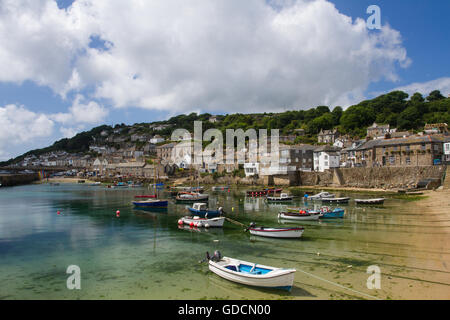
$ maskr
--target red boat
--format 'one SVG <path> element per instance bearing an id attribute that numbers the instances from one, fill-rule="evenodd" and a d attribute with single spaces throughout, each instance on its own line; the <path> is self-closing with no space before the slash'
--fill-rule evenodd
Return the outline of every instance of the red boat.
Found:
<path id="1" fill-rule="evenodd" d="M 139 196 L 135 196 L 135 198 L 157 198 L 157 195 L 137 195 Z"/>

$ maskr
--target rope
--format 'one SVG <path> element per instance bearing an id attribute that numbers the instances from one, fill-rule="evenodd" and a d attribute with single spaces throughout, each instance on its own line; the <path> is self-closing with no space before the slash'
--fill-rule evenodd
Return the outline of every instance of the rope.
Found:
<path id="1" fill-rule="evenodd" d="M 376 300 L 382 300 L 382 299 L 366 294 L 350 288 L 348 288 L 339 284 L 328 280 L 299 269 L 296 268 L 296 270 L 304 273 L 314 278 L 318 279 L 336 286 L 359 294 Z"/>

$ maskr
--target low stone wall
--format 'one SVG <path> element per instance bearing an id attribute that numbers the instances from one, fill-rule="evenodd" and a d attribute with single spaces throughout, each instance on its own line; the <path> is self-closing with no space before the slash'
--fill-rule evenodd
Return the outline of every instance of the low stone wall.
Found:
<path id="1" fill-rule="evenodd" d="M 13 186 L 20 185 L 29 184 L 35 181 L 39 180 L 39 176 L 36 172 L 31 174 L 14 174 L 0 175 L 0 183 L 2 187 L 9 186 Z"/>
<path id="2" fill-rule="evenodd" d="M 433 178 L 436 179 L 441 179 L 446 168 L 445 166 L 419 166 L 417 167 L 386 167 L 364 168 L 345 168 L 337 169 L 336 172 L 329 170 L 323 173 L 317 172 L 300 172 L 300 185 L 338 186 L 365 188 L 383 188 L 387 189 L 398 188 L 414 188 L 420 180 Z"/>

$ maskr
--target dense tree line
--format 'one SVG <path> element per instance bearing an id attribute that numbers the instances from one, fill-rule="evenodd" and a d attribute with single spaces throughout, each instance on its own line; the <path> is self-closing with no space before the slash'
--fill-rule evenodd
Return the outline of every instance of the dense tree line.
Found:
<path id="1" fill-rule="evenodd" d="M 307 135 L 297 138 L 296 142 L 311 143 L 316 142 L 316 135 L 322 130 L 337 128 L 341 133 L 350 135 L 356 138 L 361 138 L 365 136 L 367 127 L 376 122 L 380 124 L 388 124 L 401 130 L 410 130 L 417 131 L 422 130 L 426 123 L 450 123 L 450 98 L 443 96 L 440 91 L 434 90 L 425 98 L 419 93 L 413 94 L 410 99 L 407 93 L 400 91 L 395 91 L 382 95 L 370 100 L 363 101 L 344 110 L 339 105 L 331 109 L 327 106 L 319 106 L 306 110 L 296 110 L 279 113 L 245 114 L 240 113 L 217 116 L 219 123 L 211 123 L 207 120 L 212 116 L 208 113 L 200 114 L 195 113 L 179 115 L 168 120 L 155 123 L 156 124 L 167 124 L 171 126 L 159 131 L 154 131 L 150 128 L 149 123 L 143 123 L 130 126 L 123 124 L 117 124 L 114 129 L 121 128 L 121 135 L 128 135 L 133 126 L 136 133 L 159 134 L 169 140 L 174 128 L 183 128 L 193 132 L 194 126 L 194 121 L 203 121 L 203 132 L 210 128 L 218 128 L 225 133 L 226 129 L 241 129 L 246 130 L 252 128 L 257 129 L 280 129 L 280 134 L 284 135 L 293 134 L 295 129 L 304 129 Z M 53 151 L 62 150 L 72 153 L 87 152 L 96 138 L 100 138 L 100 133 L 104 130 L 112 133 L 112 126 L 100 126 L 89 131 L 83 132 L 70 139 L 63 139 L 56 142 L 50 147 L 31 151 L 19 157 L 0 164 L 3 165 L 16 162 L 31 154 L 37 155 Z"/>

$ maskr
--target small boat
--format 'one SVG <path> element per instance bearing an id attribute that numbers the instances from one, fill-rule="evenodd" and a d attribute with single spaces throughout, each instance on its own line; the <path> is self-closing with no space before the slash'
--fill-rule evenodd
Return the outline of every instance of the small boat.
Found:
<path id="1" fill-rule="evenodd" d="M 269 189 L 257 190 L 252 190 L 246 191 L 246 195 L 252 197 L 259 197 L 266 196 L 270 194 L 273 194 L 282 192 L 282 189 L 278 189 L 270 188 Z"/>
<path id="2" fill-rule="evenodd" d="M 322 207 L 320 210 L 321 214 L 321 219 L 337 219 L 344 218 L 345 210 L 340 208 L 336 208 L 332 210 L 330 208 L 326 207 Z"/>
<path id="3" fill-rule="evenodd" d="M 272 228 L 266 227 L 260 226 L 262 227 L 258 227 L 253 223 L 251 223 L 248 229 L 246 229 L 250 231 L 250 234 L 258 236 L 274 238 L 300 238 L 302 235 L 304 231 L 304 227 L 284 228 Z"/>
<path id="4" fill-rule="evenodd" d="M 335 196 L 335 195 L 328 192 L 324 192 L 324 191 L 315 195 L 309 196 L 307 195 L 309 194 L 305 194 L 304 198 L 310 200 L 319 200 L 323 198 L 334 198 Z"/>
<path id="5" fill-rule="evenodd" d="M 146 199 L 148 200 L 137 201 L 133 201 L 132 204 L 138 207 L 145 207 L 160 208 L 164 208 L 168 206 L 168 202 L 167 200 L 155 199 Z"/>
<path id="6" fill-rule="evenodd" d="M 321 213 L 317 211 L 304 211 L 304 213 L 300 212 L 295 213 L 291 212 L 281 212 L 278 214 L 278 218 L 281 219 L 289 220 L 304 221 L 316 221 L 321 217 Z"/>
<path id="7" fill-rule="evenodd" d="M 178 222 L 179 225 L 189 225 L 189 226 L 198 228 L 205 227 L 203 228 L 215 227 L 219 228 L 223 227 L 224 221 L 225 221 L 225 217 L 206 218 L 202 218 L 198 216 L 191 217 L 187 216 L 179 219 Z"/>
<path id="8" fill-rule="evenodd" d="M 101 182 L 93 182 L 95 183 L 91 183 L 90 186 L 96 186 L 101 185 Z"/>
<path id="9" fill-rule="evenodd" d="M 138 195 L 134 197 L 136 198 L 157 198 L 157 195 L 155 194 L 151 195 Z"/>
<path id="10" fill-rule="evenodd" d="M 228 186 L 213 186 L 212 189 L 212 191 L 222 191 L 226 192 L 230 190 L 230 187 Z"/>
<path id="11" fill-rule="evenodd" d="M 203 187 L 192 187 L 186 186 L 188 187 L 183 186 L 180 186 L 176 187 L 171 187 L 169 188 L 169 192 L 171 195 L 172 196 L 176 196 L 180 193 L 184 192 L 185 193 L 201 193 L 205 190 L 204 189 Z"/>
<path id="12" fill-rule="evenodd" d="M 293 199 L 294 198 L 286 193 L 280 193 L 282 194 L 278 197 L 279 196 L 267 196 L 266 199 L 269 202 L 283 202 L 292 201 Z"/>
<path id="13" fill-rule="evenodd" d="M 321 200 L 322 202 L 331 203 L 348 203 L 350 199 L 350 197 L 343 197 L 339 198 L 322 198 Z"/>
<path id="14" fill-rule="evenodd" d="M 191 192 L 181 192 L 177 195 L 176 200 L 178 202 L 193 202 L 208 201 L 209 197 L 209 195 L 207 194 L 203 194 Z"/>
<path id="15" fill-rule="evenodd" d="M 49 184 L 49 185 L 54 186 L 58 186 L 61 184 L 59 183 L 52 182 L 50 183 Z"/>
<path id="16" fill-rule="evenodd" d="M 290 291 L 293 285 L 294 277 L 296 270 L 294 269 L 286 269 L 256 264 L 257 263 L 248 262 L 228 257 L 221 257 L 220 252 L 216 251 L 215 255 L 209 260 L 209 270 L 221 277 L 228 280 L 242 284 L 252 286 L 270 288 L 275 288 Z"/>
<path id="17" fill-rule="evenodd" d="M 368 204 L 366 205 L 375 204 L 383 204 L 385 200 L 385 198 L 376 198 L 372 199 L 355 199 L 355 203 L 358 204 Z"/>
<path id="18" fill-rule="evenodd" d="M 223 210 L 221 207 L 216 210 L 209 210 L 206 204 L 207 203 L 195 203 L 194 202 L 193 207 L 189 207 L 188 209 L 191 213 L 194 216 L 198 216 L 203 218 L 210 218 L 222 216 Z"/>

